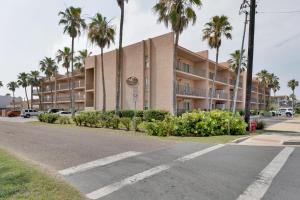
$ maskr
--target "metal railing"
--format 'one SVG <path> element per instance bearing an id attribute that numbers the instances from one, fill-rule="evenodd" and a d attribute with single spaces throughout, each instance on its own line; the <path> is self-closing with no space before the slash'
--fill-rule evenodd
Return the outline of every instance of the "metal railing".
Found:
<path id="1" fill-rule="evenodd" d="M 176 70 L 181 71 L 183 72 L 192 74 L 198 76 L 206 78 L 207 77 L 206 72 L 205 70 L 197 68 L 194 67 L 186 64 L 185 66 L 183 63 L 178 63 L 180 64 L 177 64 Z"/>
<path id="2" fill-rule="evenodd" d="M 215 91 L 213 95 L 213 98 L 218 99 L 228 99 L 229 95 L 229 94 L 223 91 Z"/>
<path id="3" fill-rule="evenodd" d="M 207 97 L 207 94 L 205 89 L 195 88 L 189 87 L 182 85 L 177 85 L 177 94 L 180 95 L 194 96 L 201 97 Z"/>
<path id="4" fill-rule="evenodd" d="M 228 84 L 228 79 L 226 77 L 222 77 L 217 75 L 216 77 L 216 81 L 219 82 L 226 84 Z M 209 75 L 209 79 L 213 80 L 214 76 L 214 73 L 210 72 Z"/>
<path id="5" fill-rule="evenodd" d="M 230 85 L 235 86 L 236 82 L 236 80 L 230 80 Z M 243 86 L 243 82 L 242 84 L 241 79 L 238 86 L 238 87 L 242 88 Z"/>

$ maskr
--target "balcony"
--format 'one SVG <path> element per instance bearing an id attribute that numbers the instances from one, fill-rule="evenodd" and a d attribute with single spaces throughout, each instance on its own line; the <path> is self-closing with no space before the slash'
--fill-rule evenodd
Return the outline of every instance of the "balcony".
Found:
<path id="1" fill-rule="evenodd" d="M 207 94 L 205 89 L 195 88 L 190 87 L 182 85 L 178 85 L 177 88 L 177 94 L 180 95 L 190 96 L 203 97 L 207 97 Z"/>
<path id="2" fill-rule="evenodd" d="M 57 91 L 64 90 L 69 90 L 69 83 L 64 83 L 62 84 L 58 84 L 56 88 Z M 85 86 L 83 81 L 77 81 L 75 82 L 74 83 L 74 89 L 82 88 L 86 87 Z M 71 90 L 71 85 L 70 88 Z"/>
<path id="3" fill-rule="evenodd" d="M 51 92 L 51 88 L 49 87 L 45 87 L 47 88 L 42 88 L 42 92 L 44 93 Z M 53 87 L 52 92 L 54 92 L 54 88 Z"/>
<path id="4" fill-rule="evenodd" d="M 237 97 L 237 101 L 243 101 L 243 95 L 239 95 L 238 93 Z M 233 100 L 234 94 L 232 91 L 230 94 L 230 99 Z"/>
<path id="5" fill-rule="evenodd" d="M 236 82 L 236 80 L 230 80 L 230 85 L 235 86 Z M 241 88 L 243 87 L 243 84 L 241 80 L 240 81 L 238 87 Z"/>
<path id="6" fill-rule="evenodd" d="M 207 78 L 206 73 L 206 71 L 202 69 L 196 68 L 192 66 L 182 63 L 179 63 L 176 68 L 176 70 L 187 73 L 201 77 L 206 78 Z"/>
<path id="7" fill-rule="evenodd" d="M 259 100 L 255 98 L 251 98 L 251 103 L 257 103 L 258 101 Z"/>
<path id="8" fill-rule="evenodd" d="M 226 77 L 222 77 L 217 75 L 216 80 L 214 81 L 219 82 L 224 84 L 228 84 L 228 79 Z M 209 75 L 209 79 L 212 80 L 213 80 L 214 76 L 214 73 L 210 72 Z"/>
<path id="9" fill-rule="evenodd" d="M 223 99 L 228 99 L 229 95 L 229 94 L 224 91 L 220 91 L 216 90 L 213 95 L 213 98 L 218 99 L 225 100 Z"/>
<path id="10" fill-rule="evenodd" d="M 64 96 L 58 96 L 57 98 L 57 102 L 70 102 L 70 96 L 68 95 Z M 85 99 L 84 95 L 76 95 L 75 93 L 74 98 L 74 100 L 77 101 L 84 101 Z"/>

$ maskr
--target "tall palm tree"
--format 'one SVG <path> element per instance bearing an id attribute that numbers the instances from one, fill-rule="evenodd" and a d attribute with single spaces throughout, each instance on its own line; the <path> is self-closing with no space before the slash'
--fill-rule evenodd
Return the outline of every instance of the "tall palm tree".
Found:
<path id="1" fill-rule="evenodd" d="M 72 102 L 71 85 L 71 81 L 69 72 L 71 57 L 72 57 L 71 50 L 70 48 L 66 47 L 65 46 L 63 50 L 58 50 L 56 57 L 57 63 L 62 63 L 62 67 L 66 69 L 67 73 L 69 92 L 70 104 L 69 108 L 71 109 L 72 105 L 71 102 Z"/>
<path id="2" fill-rule="evenodd" d="M 17 82 L 13 81 L 12 81 L 7 84 L 7 88 L 11 91 L 12 91 L 13 95 L 13 107 L 15 111 L 15 92 L 16 90 L 19 86 Z"/>
<path id="3" fill-rule="evenodd" d="M 86 24 L 84 19 L 81 16 L 82 13 L 81 8 L 69 7 L 63 12 L 59 12 L 59 16 L 61 16 L 61 18 L 59 22 L 59 25 L 63 25 L 64 27 L 64 33 L 66 33 L 70 36 L 72 41 L 71 46 L 71 71 L 73 77 L 74 73 L 73 75 L 74 67 L 74 40 L 76 37 L 81 35 L 81 31 L 86 28 Z M 71 109 L 72 115 L 73 117 L 75 113 L 74 108 L 74 87 L 73 80 L 71 80 Z"/>
<path id="4" fill-rule="evenodd" d="M 268 84 L 267 89 L 268 87 L 269 93 L 270 95 L 268 96 L 267 107 L 268 109 L 270 104 L 271 98 L 271 93 L 272 89 L 274 92 L 274 96 L 275 98 L 275 94 L 280 88 L 279 77 L 277 77 L 274 73 L 270 73 L 272 74 L 269 74 L 268 79 Z"/>
<path id="5" fill-rule="evenodd" d="M 293 103 L 293 108 L 294 110 L 295 98 L 295 91 L 296 87 L 300 86 L 299 85 L 299 82 L 294 79 L 290 80 L 288 83 L 288 87 L 291 88 L 292 92 L 293 92 L 292 95 L 293 99 L 292 97 Z"/>
<path id="6" fill-rule="evenodd" d="M 266 70 L 261 70 L 260 72 L 256 74 L 263 88 L 264 102 L 265 107 L 266 105 L 266 90 L 270 83 L 270 77 L 269 79 L 270 75 L 269 72 Z"/>
<path id="7" fill-rule="evenodd" d="M 217 69 L 219 57 L 219 50 L 221 46 L 222 42 L 222 38 L 223 36 L 227 39 L 232 39 L 232 34 L 231 36 L 232 29 L 233 29 L 228 20 L 227 16 L 221 15 L 223 16 L 214 16 L 211 20 L 211 21 L 205 24 L 205 28 L 203 30 L 203 38 L 202 36 L 203 41 L 207 39 L 209 47 L 213 49 L 216 49 L 216 59 L 213 77 L 212 89 L 210 91 L 210 99 L 209 108 L 211 111 L 212 107 L 212 101 L 215 91 L 215 83 L 217 75 Z"/>
<path id="8" fill-rule="evenodd" d="M 124 19 L 125 9 L 125 1 L 127 4 L 128 0 L 117 0 L 118 6 L 120 7 L 121 13 L 120 24 L 119 39 L 119 43 L 118 58 L 118 62 L 116 72 L 116 112 L 117 114 L 120 110 L 121 104 L 120 106 L 121 92 L 121 73 L 123 66 L 123 56 L 122 52 L 123 32 Z"/>
<path id="9" fill-rule="evenodd" d="M 18 85 L 24 88 L 25 92 L 26 99 L 27 103 L 27 107 L 29 110 L 30 106 L 28 97 L 27 88 L 29 85 L 29 75 L 27 73 L 23 72 L 18 75 L 18 79 L 17 81 Z"/>
<path id="10" fill-rule="evenodd" d="M 78 51 L 78 53 L 79 55 L 75 57 L 75 63 L 74 65 L 76 70 L 81 70 L 79 71 L 84 72 L 85 61 L 87 57 L 88 58 L 92 53 L 93 52 L 90 52 L 86 49 Z"/>
<path id="11" fill-rule="evenodd" d="M 115 33 L 115 27 L 109 23 L 111 22 L 107 20 L 105 16 L 104 18 L 101 14 L 97 13 L 91 20 L 92 20 L 90 24 L 89 23 L 88 37 L 93 45 L 94 44 L 95 44 L 99 46 L 101 50 L 101 65 L 102 79 L 103 99 L 103 112 L 107 111 L 106 110 L 106 94 L 104 70 L 103 53 L 103 49 L 106 47 L 110 47 L 111 43 L 114 43 Z"/>
<path id="12" fill-rule="evenodd" d="M 39 108 L 41 109 L 42 105 L 41 107 L 41 97 L 39 89 L 41 83 L 40 72 L 36 70 L 35 71 L 31 71 L 29 75 L 29 84 L 31 87 L 31 108 L 33 108 L 33 89 L 35 86 L 38 95 L 39 97 Z"/>
<path id="13" fill-rule="evenodd" d="M 201 8 L 202 4 L 201 0 L 160 0 L 153 8 L 154 12 L 158 13 L 158 23 L 164 23 L 167 27 L 171 26 L 171 28 L 175 35 L 173 58 L 173 114 L 176 115 L 177 113 L 177 102 L 176 95 L 177 89 L 176 76 L 177 56 L 177 51 L 179 40 L 180 35 L 188 26 L 191 22 L 193 25 L 196 23 L 197 17 L 195 10 L 194 12 L 194 7 Z"/>
<path id="14" fill-rule="evenodd" d="M 236 82 L 240 80 L 238 76 L 239 72 L 239 68 L 240 62 L 241 54 L 240 50 L 237 50 L 230 54 L 230 59 L 228 61 L 229 64 L 231 69 L 235 72 L 236 78 Z M 246 55 L 245 57 L 243 52 L 242 60 L 241 61 L 240 72 L 243 71 L 247 70 L 246 69 L 247 64 L 246 63 Z M 234 87 L 234 93 L 235 95 L 238 89 L 237 87 L 239 84 L 238 82 Z M 232 101 L 233 104 L 237 102 L 235 101 L 238 99 L 233 99 L 238 97 L 234 95 L 233 94 Z"/>
<path id="15" fill-rule="evenodd" d="M 49 81 L 50 86 L 51 96 L 52 107 L 54 106 L 53 93 L 53 84 L 51 82 L 51 78 L 56 76 L 58 70 L 58 66 L 56 64 L 55 60 L 49 57 L 45 57 L 41 62 L 40 60 L 40 69 L 45 75 Z"/>

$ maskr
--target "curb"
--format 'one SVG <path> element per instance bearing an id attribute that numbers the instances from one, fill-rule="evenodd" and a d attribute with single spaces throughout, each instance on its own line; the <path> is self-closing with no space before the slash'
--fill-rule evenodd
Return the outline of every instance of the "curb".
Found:
<path id="1" fill-rule="evenodd" d="M 247 137 L 243 137 L 232 141 L 231 143 L 233 143 L 237 144 L 242 142 L 250 138 L 250 136 L 245 136 Z"/>

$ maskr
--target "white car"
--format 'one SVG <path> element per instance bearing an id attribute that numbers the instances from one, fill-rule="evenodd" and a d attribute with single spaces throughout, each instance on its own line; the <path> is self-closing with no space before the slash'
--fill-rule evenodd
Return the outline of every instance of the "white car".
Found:
<path id="1" fill-rule="evenodd" d="M 284 116 L 291 117 L 295 114 L 295 111 L 291 108 L 280 108 L 278 113 L 279 113 L 280 116 Z"/>
<path id="2" fill-rule="evenodd" d="M 57 114 L 60 116 L 64 116 L 71 117 L 71 115 L 72 113 L 68 111 L 59 111 Z"/>
<path id="3" fill-rule="evenodd" d="M 22 109 L 21 113 L 21 117 L 28 118 L 30 118 L 32 116 L 37 116 L 42 113 L 34 109 Z"/>

